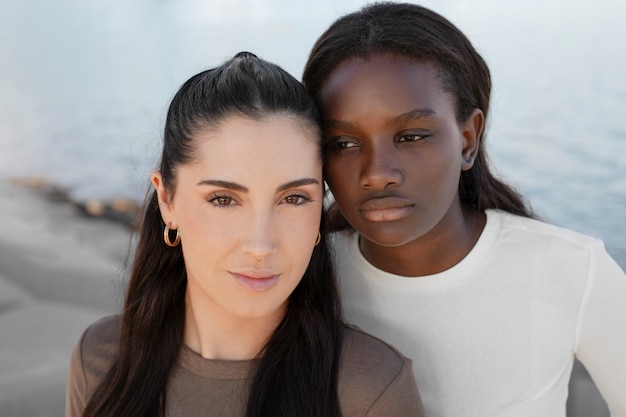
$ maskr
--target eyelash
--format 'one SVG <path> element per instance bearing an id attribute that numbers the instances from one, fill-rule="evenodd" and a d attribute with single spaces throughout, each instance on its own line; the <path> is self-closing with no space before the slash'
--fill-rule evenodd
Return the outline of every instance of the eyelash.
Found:
<path id="1" fill-rule="evenodd" d="M 282 201 L 285 201 L 286 204 L 290 204 L 295 206 L 299 206 L 313 201 L 313 199 L 310 195 L 303 193 L 295 193 L 285 197 Z M 299 202 L 291 203 L 287 202 L 286 200 L 293 197 L 297 198 Z M 305 201 L 304 202 L 299 200 L 301 199 Z"/>
<path id="2" fill-rule="evenodd" d="M 325 147 L 330 150 L 336 150 L 340 151 L 350 149 L 358 146 L 357 140 L 351 139 L 345 139 L 340 137 L 338 138 L 332 138 L 325 141 Z M 354 145 L 352 146 L 344 146 L 346 145 Z"/>
<path id="3" fill-rule="evenodd" d="M 330 138 L 325 141 L 325 145 L 326 149 L 330 150 L 341 151 L 346 151 L 360 146 L 359 141 L 355 139 L 343 137 L 339 137 L 335 138 Z M 415 143 L 429 138 L 432 135 L 428 133 L 405 133 L 407 134 L 402 134 L 394 138 L 395 142 L 400 143 Z M 410 141 L 405 139 L 410 138 Z"/>
<path id="4" fill-rule="evenodd" d="M 206 200 L 210 203 L 219 208 L 225 208 L 229 207 L 233 205 L 232 203 L 237 201 L 232 196 L 225 194 L 213 193 L 208 196 Z M 305 193 L 294 193 L 289 195 L 281 200 L 286 203 L 291 205 L 298 206 L 302 205 L 306 203 L 313 202 L 313 198 L 309 195 Z M 295 198 L 298 200 L 295 202 L 288 202 L 287 200 L 291 198 Z M 219 200 L 226 200 L 228 204 L 221 204 Z"/>
<path id="5" fill-rule="evenodd" d="M 212 203 L 215 207 L 222 208 L 230 207 L 232 202 L 236 200 L 231 196 L 226 194 L 212 193 L 206 198 L 207 202 Z M 228 200 L 228 204 L 222 204 L 221 205 L 220 200 Z"/>
<path id="6" fill-rule="evenodd" d="M 400 142 L 416 142 L 427 138 L 431 135 L 425 134 L 417 134 L 407 133 L 409 134 L 404 134 L 398 137 L 397 141 Z M 414 139 L 412 140 L 407 141 L 401 140 L 408 137 L 412 137 Z"/>

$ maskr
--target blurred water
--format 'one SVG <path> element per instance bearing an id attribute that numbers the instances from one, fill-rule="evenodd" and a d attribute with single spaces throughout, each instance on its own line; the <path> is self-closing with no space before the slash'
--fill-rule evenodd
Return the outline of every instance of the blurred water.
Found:
<path id="1" fill-rule="evenodd" d="M 298 77 L 314 40 L 335 17 L 359 7 L 365 1 L 325 0 L 304 3 L 287 0 L 61 0 L 50 2 L 45 0 L 0 0 L 0 177 L 39 175 L 68 187 L 76 199 L 124 197 L 142 199 L 149 173 L 155 165 L 166 105 L 180 84 L 196 72 L 217 64 L 241 50 L 249 50 L 278 63 Z M 511 0 L 451 0 L 420 2 L 447 16 L 467 33 L 489 63 L 494 77 L 493 106 L 488 138 L 492 159 L 499 171 L 527 195 L 539 213 L 549 221 L 602 238 L 623 268 L 626 263 L 626 162 L 626 125 L 621 114 L 626 107 L 626 24 L 626 2 L 620 0 L 571 1 L 551 0 L 530 6 Z"/>

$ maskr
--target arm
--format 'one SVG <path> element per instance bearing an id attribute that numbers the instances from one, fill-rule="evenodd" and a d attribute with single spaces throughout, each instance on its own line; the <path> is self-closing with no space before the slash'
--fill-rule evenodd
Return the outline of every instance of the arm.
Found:
<path id="1" fill-rule="evenodd" d="M 424 417 L 425 415 L 419 393 L 412 370 L 412 362 L 407 359 L 399 373 L 367 412 L 366 417 Z"/>
<path id="2" fill-rule="evenodd" d="M 606 252 L 602 243 L 598 242 L 593 249 L 591 257 L 590 275 L 580 313 L 577 332 L 577 345 L 576 356 L 585 366 L 606 402 L 613 417 L 626 417 L 626 348 L 626 275 L 616 263 Z"/>

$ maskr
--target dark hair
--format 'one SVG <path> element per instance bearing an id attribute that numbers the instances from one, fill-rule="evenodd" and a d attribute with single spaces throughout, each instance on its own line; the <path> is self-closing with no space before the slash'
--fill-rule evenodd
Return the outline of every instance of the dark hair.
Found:
<path id="1" fill-rule="evenodd" d="M 124 307 L 118 354 L 113 366 L 88 403 L 83 416 L 162 416 L 165 410 L 167 381 L 182 343 L 185 314 L 186 273 L 181 247 L 168 248 L 163 241 L 163 224 L 156 195 L 153 191 L 146 204 Z M 340 303 L 326 239 L 323 234 L 320 243 L 314 248 L 311 260 L 301 281 L 290 296 L 287 313 L 265 347 L 251 385 L 246 416 L 340 416 L 337 389 L 337 375 L 341 336 Z M 197 74 L 182 85 L 170 104 L 164 131 L 164 143 L 160 169 L 162 180 L 170 194 L 174 192 L 177 167 L 192 160 L 194 134 L 203 129 L 214 129 L 229 116 L 242 115 L 256 120 L 275 114 L 285 114 L 296 118 L 319 134 L 319 116 L 313 101 L 299 82 L 279 67 L 263 60 L 250 53 L 240 53 L 219 67 Z"/>
<path id="2" fill-rule="evenodd" d="M 442 88 L 454 97 L 458 122 L 465 122 L 475 108 L 483 110 L 486 125 L 489 109 L 491 82 L 490 72 L 485 62 L 464 34 L 455 26 L 441 15 L 419 5 L 404 3 L 382 2 L 365 6 L 358 11 L 339 18 L 322 34 L 313 47 L 304 69 L 303 80 L 306 88 L 316 97 L 332 73 L 341 63 L 353 59 L 365 59 L 376 54 L 393 54 L 433 64 L 437 67 Z M 494 177 L 489 168 L 485 142 L 485 134 L 483 133 L 474 165 L 470 170 L 461 172 L 459 192 L 461 202 L 479 210 L 495 208 L 528 217 L 534 217 L 529 204 L 521 195 L 508 185 Z M 348 226 L 335 206 L 330 209 L 331 224 Z"/>

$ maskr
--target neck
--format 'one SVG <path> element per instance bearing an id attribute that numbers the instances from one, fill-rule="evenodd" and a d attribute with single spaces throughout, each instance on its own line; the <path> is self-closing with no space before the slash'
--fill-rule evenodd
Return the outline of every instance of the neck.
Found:
<path id="1" fill-rule="evenodd" d="M 188 290 L 186 296 L 186 314 L 183 341 L 190 349 L 198 353 L 203 357 L 208 359 L 229 360 L 245 360 L 257 358 L 286 313 L 287 304 L 269 316 L 251 318 L 243 317 L 235 317 L 214 306 L 208 306 L 205 301 L 195 300 Z"/>
<path id="2" fill-rule="evenodd" d="M 472 249 L 478 240 L 486 222 L 486 217 L 484 213 L 476 210 L 458 206 L 458 212 L 449 213 L 431 230 L 426 234 L 406 244 L 396 247 L 385 247 L 368 240 L 360 236 L 360 249 L 365 258 L 374 266 L 389 273 L 409 277 L 417 277 L 435 274 L 449 269 L 460 262 Z"/>

